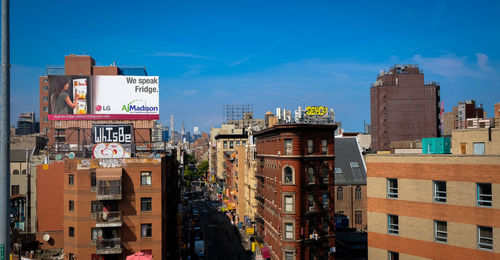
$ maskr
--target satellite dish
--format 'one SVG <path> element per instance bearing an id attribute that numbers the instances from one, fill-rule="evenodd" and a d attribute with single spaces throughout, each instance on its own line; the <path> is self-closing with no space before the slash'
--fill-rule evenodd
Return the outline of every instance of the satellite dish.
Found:
<path id="1" fill-rule="evenodd" d="M 43 240 L 47 242 L 50 240 L 50 235 L 48 234 L 44 234 L 43 236 Z"/>
<path id="2" fill-rule="evenodd" d="M 59 161 L 63 158 L 62 157 L 60 154 L 56 156 L 56 160 Z"/>
<path id="3" fill-rule="evenodd" d="M 75 158 L 75 153 L 74 152 L 70 152 L 69 154 L 68 152 L 68 158 L 73 159 Z"/>

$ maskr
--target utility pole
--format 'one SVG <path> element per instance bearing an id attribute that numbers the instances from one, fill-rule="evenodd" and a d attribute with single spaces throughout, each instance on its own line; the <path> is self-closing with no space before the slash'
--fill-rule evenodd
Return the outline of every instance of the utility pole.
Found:
<path id="1" fill-rule="evenodd" d="M 10 253 L 10 178 L 10 119 L 10 43 L 9 20 L 9 0 L 2 0 L 1 15 L 1 76 L 0 99 L 0 186 L 0 260 L 9 259 Z"/>

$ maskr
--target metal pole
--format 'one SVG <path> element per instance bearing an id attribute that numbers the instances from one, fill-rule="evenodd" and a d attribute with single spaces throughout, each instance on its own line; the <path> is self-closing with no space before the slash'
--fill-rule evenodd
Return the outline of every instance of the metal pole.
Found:
<path id="1" fill-rule="evenodd" d="M 9 0 L 2 0 L 1 15 L 1 76 L 0 99 L 0 180 L 0 259 L 9 259 L 10 251 L 10 205 L 9 201 L 10 183 L 10 154 L 9 150 L 10 136 L 10 47 L 9 24 Z"/>

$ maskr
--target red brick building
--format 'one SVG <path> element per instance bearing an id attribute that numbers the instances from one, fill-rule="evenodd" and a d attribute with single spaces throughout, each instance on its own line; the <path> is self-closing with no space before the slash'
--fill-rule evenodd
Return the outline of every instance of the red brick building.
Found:
<path id="1" fill-rule="evenodd" d="M 377 150 L 389 150 L 391 141 L 413 141 L 423 138 L 440 136 L 440 85 L 436 82 L 424 82 L 424 75 L 417 65 L 394 65 L 387 71 L 382 71 L 377 78 L 370 90 L 371 102 L 371 123 L 372 149 Z"/>
<path id="2" fill-rule="evenodd" d="M 334 259 L 335 240 L 334 235 L 334 171 L 335 165 L 334 132 L 337 125 L 281 124 L 264 130 L 255 134 L 256 139 L 258 167 L 257 174 L 257 195 L 258 205 L 256 217 L 258 234 L 269 247 L 271 259 Z"/>
<path id="3" fill-rule="evenodd" d="M 177 244 L 177 209 L 179 201 L 179 181 L 177 172 L 175 155 L 157 158 L 101 159 L 75 159 L 37 166 L 37 237 L 42 249 L 64 248 L 64 259 L 123 259 L 127 256 L 139 251 L 144 251 L 159 259 L 177 258 L 179 248 Z"/>

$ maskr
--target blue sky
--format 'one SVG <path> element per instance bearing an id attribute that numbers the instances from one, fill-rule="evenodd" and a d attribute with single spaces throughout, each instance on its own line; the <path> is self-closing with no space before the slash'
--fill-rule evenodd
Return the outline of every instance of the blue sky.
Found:
<path id="1" fill-rule="evenodd" d="M 160 76 L 160 121 L 169 123 L 170 113 L 175 115 L 176 131 L 183 122 L 188 130 L 197 125 L 204 131 L 221 124 L 223 104 L 253 104 L 255 117 L 262 118 L 265 112 L 279 106 L 294 109 L 299 105 L 324 105 L 335 109 L 336 117 L 347 131 L 362 131 L 363 120 L 370 121 L 369 89 L 378 72 L 395 64 L 419 64 L 424 71 L 426 81 L 439 81 L 446 112 L 459 101 L 473 99 L 483 104 L 489 114 L 493 114 L 493 104 L 500 101 L 500 1 L 413 1 L 230 1 L 37 1 L 20 0 L 11 2 L 11 102 L 13 122 L 19 112 L 38 111 L 38 77 L 44 75 L 45 65 L 63 65 L 65 54 L 90 54 L 98 65 L 108 65 L 116 61 L 118 66 L 137 65 L 146 66 L 149 74 Z"/>

